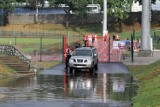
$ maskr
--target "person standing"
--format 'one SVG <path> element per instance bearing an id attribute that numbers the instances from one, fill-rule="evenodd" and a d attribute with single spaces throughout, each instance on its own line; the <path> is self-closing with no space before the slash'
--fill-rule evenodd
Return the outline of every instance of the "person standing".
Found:
<path id="1" fill-rule="evenodd" d="M 136 48 L 139 52 L 140 47 L 140 43 L 139 39 L 137 39 L 136 44 Z"/>
<path id="2" fill-rule="evenodd" d="M 118 34 L 114 34 L 114 40 L 119 40 L 119 35 Z"/>
<path id="3" fill-rule="evenodd" d="M 94 46 L 95 38 L 94 34 L 92 34 L 92 46 Z"/>
<path id="4" fill-rule="evenodd" d="M 125 42 L 126 49 L 130 51 L 130 44 L 131 44 L 129 39 L 127 37 L 127 40 Z"/>
<path id="5" fill-rule="evenodd" d="M 109 33 L 107 31 L 104 36 L 104 41 L 106 42 L 109 38 Z"/>
<path id="6" fill-rule="evenodd" d="M 65 66 L 66 64 L 65 69 L 69 68 L 68 67 L 69 60 L 71 56 L 71 50 L 69 46 L 66 51 L 66 59 L 65 63 L 66 61 Z"/>
<path id="7" fill-rule="evenodd" d="M 75 49 L 81 47 L 81 45 L 77 40 L 75 43 Z"/>

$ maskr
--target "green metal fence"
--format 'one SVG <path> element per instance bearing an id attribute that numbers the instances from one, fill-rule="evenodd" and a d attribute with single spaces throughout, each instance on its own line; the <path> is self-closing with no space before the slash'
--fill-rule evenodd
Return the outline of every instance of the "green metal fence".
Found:
<path id="1" fill-rule="evenodd" d="M 153 45 L 154 49 L 160 49 L 160 29 L 156 29 L 158 30 L 154 30 L 152 31 Z"/>
<path id="2" fill-rule="evenodd" d="M 62 59 L 62 53 L 63 45 L 62 46 L 63 39 L 62 41 L 64 35 L 65 36 L 67 37 L 67 44 L 74 48 L 74 43 L 77 41 L 81 41 L 82 43 L 83 36 L 76 35 L 75 33 L 65 32 L 63 30 L 55 32 L 34 32 L 29 32 L 11 31 L 6 31 L 2 29 L 0 31 L 0 44 L 3 45 L 14 45 L 20 49 L 20 51 L 21 51 L 28 56 L 34 61 L 50 61 L 57 60 L 61 61 Z M 63 31 L 63 35 L 62 33 Z"/>
<path id="3" fill-rule="evenodd" d="M 160 29 L 155 29 L 157 30 L 154 29 L 152 30 L 151 31 L 151 37 L 153 40 L 153 49 L 160 49 Z M 133 38 L 134 40 L 139 39 L 140 41 L 141 37 L 141 33 L 139 30 L 138 32 L 133 30 L 133 34 L 132 32 Z"/>

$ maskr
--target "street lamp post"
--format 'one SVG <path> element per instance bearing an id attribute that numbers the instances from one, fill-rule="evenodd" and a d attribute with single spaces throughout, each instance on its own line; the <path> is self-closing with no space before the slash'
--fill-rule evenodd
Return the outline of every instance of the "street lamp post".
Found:
<path id="1" fill-rule="evenodd" d="M 151 52 L 150 39 L 151 39 L 150 32 L 150 28 L 151 18 L 150 20 L 151 16 L 150 17 L 151 13 L 151 0 L 142 0 L 142 26 L 141 39 L 141 43 L 140 56 L 150 56 Z"/>
<path id="2" fill-rule="evenodd" d="M 36 25 L 38 22 L 38 1 L 36 0 L 36 5 L 35 3 L 36 7 Z"/>
<path id="3" fill-rule="evenodd" d="M 103 37 L 107 32 L 108 34 L 107 27 L 107 0 L 104 0 L 103 9 Z"/>
<path id="4" fill-rule="evenodd" d="M 93 0 L 92 1 L 92 13 L 93 11 Z"/>

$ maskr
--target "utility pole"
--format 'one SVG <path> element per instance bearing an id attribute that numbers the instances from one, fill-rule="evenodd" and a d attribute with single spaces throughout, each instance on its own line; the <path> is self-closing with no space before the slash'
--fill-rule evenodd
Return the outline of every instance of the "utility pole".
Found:
<path id="1" fill-rule="evenodd" d="M 150 32 L 151 16 L 151 0 L 142 0 L 142 25 L 141 30 L 142 28 L 141 37 L 141 45 L 140 52 L 140 56 L 147 56 L 151 55 L 151 44 L 150 46 L 151 42 L 150 43 L 151 39 Z"/>
<path id="2" fill-rule="evenodd" d="M 104 0 L 103 7 L 103 36 L 108 32 L 107 29 L 107 0 Z"/>
<path id="3" fill-rule="evenodd" d="M 38 2 L 39 1 L 35 0 L 36 10 L 36 21 L 35 19 L 37 25 L 38 21 Z"/>
<path id="4" fill-rule="evenodd" d="M 93 11 L 93 0 L 92 1 L 92 13 Z"/>

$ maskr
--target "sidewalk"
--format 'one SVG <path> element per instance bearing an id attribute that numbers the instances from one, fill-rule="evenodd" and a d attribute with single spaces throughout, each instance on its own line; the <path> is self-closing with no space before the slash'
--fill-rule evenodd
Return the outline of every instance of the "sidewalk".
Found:
<path id="1" fill-rule="evenodd" d="M 148 65 L 159 60 L 160 60 L 160 50 L 154 50 L 153 55 L 154 56 L 146 57 L 140 57 L 139 58 L 138 53 L 134 53 L 134 58 L 133 63 L 131 57 L 126 57 L 126 58 L 121 60 L 123 64 L 124 63 L 126 65 Z"/>

